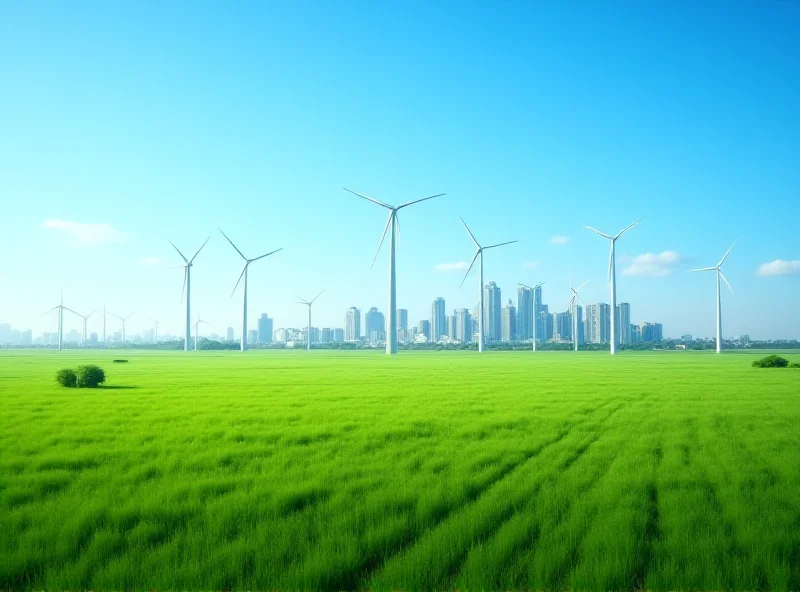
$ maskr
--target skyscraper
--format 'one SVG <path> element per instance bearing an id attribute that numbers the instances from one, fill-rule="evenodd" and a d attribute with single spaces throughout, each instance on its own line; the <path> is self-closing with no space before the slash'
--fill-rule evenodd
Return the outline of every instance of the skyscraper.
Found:
<path id="1" fill-rule="evenodd" d="M 234 341 L 234 330 L 232 327 L 228 327 L 226 333 L 226 341 Z"/>
<path id="2" fill-rule="evenodd" d="M 610 338 L 610 308 L 608 304 L 604 303 L 587 305 L 586 309 L 585 340 L 592 343 L 608 343 Z"/>
<path id="3" fill-rule="evenodd" d="M 355 307 L 350 307 L 346 313 L 345 336 L 345 341 L 355 341 L 360 340 L 361 334 L 361 311 Z"/>
<path id="4" fill-rule="evenodd" d="M 554 332 L 553 339 L 564 342 L 568 342 L 572 340 L 572 318 L 571 313 L 567 312 L 554 313 Z"/>
<path id="5" fill-rule="evenodd" d="M 455 312 L 456 324 L 455 339 L 463 343 L 470 343 L 473 341 L 472 318 L 468 309 L 464 308 Z"/>
<path id="6" fill-rule="evenodd" d="M 503 307 L 501 313 L 501 339 L 504 341 L 514 341 L 516 338 L 516 328 L 517 324 L 516 317 L 516 309 L 513 305 L 511 300 L 509 298 L 507 306 Z"/>
<path id="7" fill-rule="evenodd" d="M 257 343 L 258 341 L 258 331 L 254 329 L 248 331 L 248 341 L 251 343 Z"/>
<path id="8" fill-rule="evenodd" d="M 619 344 L 627 344 L 631 343 L 630 318 L 630 303 L 620 302 L 617 306 L 615 325 Z"/>
<path id="9" fill-rule="evenodd" d="M 484 300 L 485 304 L 484 319 L 484 328 L 486 329 L 485 342 L 496 341 L 501 338 L 501 290 L 492 280 L 485 288 L 485 293 Z"/>
<path id="10" fill-rule="evenodd" d="M 333 341 L 336 343 L 344 342 L 345 340 L 345 333 L 344 329 L 340 328 L 334 328 L 333 331 Z"/>
<path id="11" fill-rule="evenodd" d="M 366 339 L 374 343 L 385 339 L 385 319 L 383 313 L 379 312 L 376 307 L 371 307 L 369 311 L 365 313 L 365 334 Z"/>
<path id="12" fill-rule="evenodd" d="M 522 286 L 518 286 L 517 294 L 518 298 L 517 313 L 517 340 L 524 340 L 531 339 L 533 335 L 534 309 L 534 303 L 533 290 Z"/>
<path id="13" fill-rule="evenodd" d="M 447 333 L 450 339 L 454 341 L 458 339 L 457 336 L 458 331 L 457 316 L 457 310 L 453 310 L 453 314 L 447 317 L 448 322 Z"/>
<path id="14" fill-rule="evenodd" d="M 408 309 L 398 309 L 397 312 L 398 313 L 397 318 L 397 326 L 398 330 L 402 330 L 403 332 L 407 332 L 408 328 Z"/>
<path id="15" fill-rule="evenodd" d="M 269 318 L 266 313 L 262 313 L 257 325 L 258 329 L 258 343 L 272 343 L 273 327 L 273 319 Z"/>
<path id="16" fill-rule="evenodd" d="M 424 335 L 428 341 L 430 340 L 431 334 L 431 330 L 430 321 L 426 320 L 419 320 L 418 333 Z"/>
<path id="17" fill-rule="evenodd" d="M 446 333 L 447 327 L 446 323 L 445 300 L 438 296 L 432 303 L 431 316 L 431 331 L 430 340 L 433 342 L 438 342 Z"/>
<path id="18" fill-rule="evenodd" d="M 320 335 L 320 343 L 331 343 L 333 340 L 333 332 L 331 328 L 322 328 Z"/>
<path id="19" fill-rule="evenodd" d="M 576 305 L 576 311 L 577 317 L 578 343 L 581 344 L 585 342 L 585 325 L 583 311 L 583 307 L 580 305 Z"/>

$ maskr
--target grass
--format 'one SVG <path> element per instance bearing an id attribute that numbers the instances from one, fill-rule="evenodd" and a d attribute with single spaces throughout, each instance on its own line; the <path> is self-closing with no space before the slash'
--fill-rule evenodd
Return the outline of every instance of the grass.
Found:
<path id="1" fill-rule="evenodd" d="M 391 589 L 800 589 L 800 370 L 755 368 L 750 363 L 765 353 L 726 355 L 684 352 L 606 354 L 555 352 L 452 352 L 403 352 L 395 358 L 365 352 L 127 353 L 128 365 L 111 364 L 115 352 L 1 352 L 0 357 L 0 588 L 179 589 Z M 105 389 L 64 389 L 54 383 L 57 368 L 98 362 L 110 380 Z"/>

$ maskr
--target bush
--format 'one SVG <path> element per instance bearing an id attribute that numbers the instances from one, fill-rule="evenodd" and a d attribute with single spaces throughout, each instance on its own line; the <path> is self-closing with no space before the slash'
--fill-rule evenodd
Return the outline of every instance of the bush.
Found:
<path id="1" fill-rule="evenodd" d="M 788 367 L 793 368 L 800 368 L 800 363 L 796 362 L 791 362 Z"/>
<path id="2" fill-rule="evenodd" d="M 57 373 L 56 379 L 59 384 L 64 387 L 68 387 L 72 388 L 77 386 L 77 375 L 75 371 L 69 368 L 60 369 Z"/>
<path id="3" fill-rule="evenodd" d="M 77 380 L 77 386 L 80 388 L 96 388 L 105 381 L 105 373 L 101 368 L 95 365 L 83 365 L 76 368 Z"/>
<path id="4" fill-rule="evenodd" d="M 752 363 L 753 367 L 766 368 L 773 368 L 786 367 L 790 364 L 786 359 L 776 355 L 771 355 L 758 360 L 757 360 Z"/>

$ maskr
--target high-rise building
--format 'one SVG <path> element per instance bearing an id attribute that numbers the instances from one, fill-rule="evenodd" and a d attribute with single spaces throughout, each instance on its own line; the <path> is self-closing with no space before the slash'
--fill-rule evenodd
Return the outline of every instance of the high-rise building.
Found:
<path id="1" fill-rule="evenodd" d="M 581 344 L 585 342 L 585 325 L 583 312 L 583 308 L 580 304 L 576 306 L 577 324 L 577 332 L 578 343 Z M 572 324 L 571 314 L 570 310 L 570 321 Z M 573 324 L 569 325 L 571 326 L 570 334 L 572 330 Z"/>
<path id="2" fill-rule="evenodd" d="M 663 327 L 661 323 L 654 323 L 653 328 L 653 342 L 659 342 L 663 341 Z M 749 336 L 748 339 L 749 342 Z"/>
<path id="3" fill-rule="evenodd" d="M 333 341 L 337 343 L 340 343 L 345 341 L 345 330 L 341 328 L 334 328 L 333 331 Z"/>
<path id="4" fill-rule="evenodd" d="M 608 343 L 610 339 L 610 308 L 608 304 L 604 303 L 587 305 L 586 310 L 585 341 L 593 343 Z"/>
<path id="5" fill-rule="evenodd" d="M 7 323 L 0 323 L 0 345 L 6 344 L 10 344 L 12 341 L 11 333 L 12 333 L 11 325 Z"/>
<path id="6" fill-rule="evenodd" d="M 397 329 L 400 331 L 407 332 L 408 328 L 408 309 L 397 309 Z"/>
<path id="7" fill-rule="evenodd" d="M 501 339 L 504 341 L 514 341 L 516 338 L 516 328 L 517 324 L 516 315 L 516 309 L 513 305 L 511 299 L 509 299 L 507 306 L 503 307 L 501 313 Z"/>
<path id="8" fill-rule="evenodd" d="M 616 336 L 619 344 L 627 344 L 631 343 L 630 321 L 630 303 L 621 302 L 617 306 L 615 321 Z"/>
<path id="9" fill-rule="evenodd" d="M 257 335 L 258 339 L 258 343 L 271 343 L 273 334 L 273 319 L 269 318 L 266 313 L 262 313 L 262 314 L 258 321 L 258 330 Z"/>
<path id="10" fill-rule="evenodd" d="M 534 290 L 522 286 L 518 286 L 517 294 L 518 298 L 517 313 L 517 340 L 523 340 L 531 339 L 533 336 L 534 310 Z"/>
<path id="11" fill-rule="evenodd" d="M 321 328 L 320 341 L 322 343 L 331 343 L 333 340 L 333 332 L 331 328 Z"/>
<path id="12" fill-rule="evenodd" d="M 642 342 L 641 327 L 637 324 L 630 324 L 631 334 L 631 343 L 638 343 Z"/>
<path id="13" fill-rule="evenodd" d="M 447 334 L 452 341 L 454 341 L 458 339 L 457 335 L 458 331 L 457 314 L 458 310 L 454 310 L 452 315 L 447 316 L 448 323 L 447 324 Z"/>
<path id="14" fill-rule="evenodd" d="M 455 339 L 463 343 L 470 343 L 474 341 L 473 332 L 473 328 L 472 318 L 468 309 L 464 308 L 455 312 L 456 324 Z"/>
<path id="15" fill-rule="evenodd" d="M 554 329 L 553 339 L 559 341 L 568 342 L 572 341 L 572 315 L 568 312 L 553 313 Z"/>
<path id="16" fill-rule="evenodd" d="M 424 319 L 419 321 L 418 330 L 418 334 L 424 335 L 427 340 L 430 341 L 431 335 L 431 328 L 430 321 Z"/>
<path id="17" fill-rule="evenodd" d="M 438 342 L 446 334 L 447 324 L 446 326 L 445 299 L 438 297 L 432 302 L 431 317 L 431 331 L 430 340 L 433 342 Z"/>
<path id="18" fill-rule="evenodd" d="M 96 332 L 92 332 L 89 337 L 89 343 L 92 345 L 97 345 L 98 343 L 98 335 Z"/>
<path id="19" fill-rule="evenodd" d="M 258 343 L 258 339 L 259 335 L 257 330 L 253 329 L 248 331 L 248 341 L 251 343 Z"/>
<path id="20" fill-rule="evenodd" d="M 365 330 L 364 334 L 367 340 L 373 343 L 376 343 L 385 339 L 385 321 L 384 314 L 378 311 L 377 307 L 373 307 L 364 315 L 365 325 Z"/>
<path id="21" fill-rule="evenodd" d="M 28 346 L 32 345 L 32 331 L 29 329 L 21 332 L 20 341 L 21 345 Z"/>
<path id="22" fill-rule="evenodd" d="M 232 342 L 235 338 L 234 337 L 234 330 L 232 327 L 228 327 L 226 333 L 226 341 Z"/>
<path id="23" fill-rule="evenodd" d="M 547 337 L 547 326 L 546 315 L 548 314 L 548 306 L 543 304 L 542 299 L 542 287 L 540 286 L 533 290 L 533 314 L 536 322 L 538 323 L 537 328 L 537 339 L 546 340 L 551 337 Z"/>
<path id="24" fill-rule="evenodd" d="M 361 334 L 361 311 L 355 307 L 350 307 L 346 313 L 345 336 L 345 341 L 356 341 L 360 340 Z"/>
<path id="25" fill-rule="evenodd" d="M 484 303 L 485 308 L 484 316 L 485 342 L 498 341 L 501 337 L 501 289 L 492 281 L 485 286 Z"/>

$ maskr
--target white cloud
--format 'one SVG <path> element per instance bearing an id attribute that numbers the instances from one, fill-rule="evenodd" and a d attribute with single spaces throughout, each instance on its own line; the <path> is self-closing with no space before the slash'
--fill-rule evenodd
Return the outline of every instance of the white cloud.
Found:
<path id="1" fill-rule="evenodd" d="M 570 237 L 566 236 L 556 235 L 550 238 L 550 243 L 554 245 L 567 245 L 570 241 Z"/>
<path id="2" fill-rule="evenodd" d="M 529 269 L 537 268 L 539 264 L 537 263 L 539 262 L 525 262 L 522 264 L 522 268 Z"/>
<path id="3" fill-rule="evenodd" d="M 54 219 L 48 219 L 42 224 L 42 228 L 53 230 L 61 233 L 67 237 L 67 244 L 74 245 L 99 245 L 118 241 L 122 239 L 122 234 L 110 225 L 103 223 L 97 224 L 83 223 Z"/>
<path id="4" fill-rule="evenodd" d="M 140 264 L 146 266 L 153 266 L 162 264 L 162 259 L 158 257 L 152 256 L 147 257 L 142 257 L 140 260 Z"/>
<path id="5" fill-rule="evenodd" d="M 676 265 L 681 261 L 681 256 L 676 252 L 667 250 L 658 254 L 648 253 L 636 256 L 631 260 L 631 264 L 623 269 L 623 274 L 629 276 L 645 276 L 662 277 L 670 275 L 674 270 Z"/>
<path id="6" fill-rule="evenodd" d="M 759 276 L 767 276 L 790 275 L 797 273 L 800 273 L 800 260 L 784 261 L 786 260 L 777 259 L 771 262 L 762 264 L 758 267 L 756 274 Z"/>
<path id="7" fill-rule="evenodd" d="M 435 266 L 435 270 L 438 272 L 443 272 L 463 270 L 467 268 L 468 264 L 464 261 L 460 261 L 452 263 L 441 263 Z"/>

